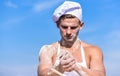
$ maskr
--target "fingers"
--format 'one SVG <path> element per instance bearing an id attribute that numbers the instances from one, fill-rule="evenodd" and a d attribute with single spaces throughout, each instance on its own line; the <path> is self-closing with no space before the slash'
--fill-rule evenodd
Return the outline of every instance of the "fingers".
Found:
<path id="1" fill-rule="evenodd" d="M 67 64 L 63 65 L 63 68 L 64 70 L 69 72 L 70 71 L 74 70 L 75 63 L 76 63 L 75 59 L 73 59 Z"/>
<path id="2" fill-rule="evenodd" d="M 69 59 L 65 61 L 67 64 L 62 63 L 66 66 L 63 66 L 63 68 L 68 68 L 75 64 L 76 63 L 75 59 L 73 59 L 69 58 Z M 68 61 L 69 62 L 67 62 L 67 61 Z"/>
<path id="3" fill-rule="evenodd" d="M 76 62 L 75 58 L 74 58 L 70 52 L 66 51 L 67 52 L 62 53 L 59 58 L 60 60 L 61 67 L 65 70 L 63 71 L 70 71 L 74 70 L 74 66 Z"/>
<path id="4" fill-rule="evenodd" d="M 61 64 L 66 65 L 70 65 L 74 64 L 76 60 L 74 60 L 76 59 L 72 57 L 66 58 L 68 57 L 62 57 L 64 58 L 60 59 Z"/>
<path id="5" fill-rule="evenodd" d="M 67 52 L 61 55 L 63 56 L 59 59 L 63 60 L 66 60 L 70 58 L 70 54 Z"/>
<path id="6" fill-rule="evenodd" d="M 65 68 L 64 67 L 65 71 L 69 72 L 74 70 L 74 64 L 69 67 Z"/>

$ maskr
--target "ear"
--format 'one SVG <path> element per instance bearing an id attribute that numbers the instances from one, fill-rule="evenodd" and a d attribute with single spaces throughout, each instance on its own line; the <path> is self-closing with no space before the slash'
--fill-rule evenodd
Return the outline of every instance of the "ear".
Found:
<path id="1" fill-rule="evenodd" d="M 59 26 L 57 22 L 56 23 L 57 28 L 59 28 Z"/>
<path id="2" fill-rule="evenodd" d="M 57 25 L 57 28 L 59 28 L 59 25 Z"/>
<path id="3" fill-rule="evenodd" d="M 80 27 L 80 31 L 83 27 L 84 25 L 84 22 L 81 21 Z"/>

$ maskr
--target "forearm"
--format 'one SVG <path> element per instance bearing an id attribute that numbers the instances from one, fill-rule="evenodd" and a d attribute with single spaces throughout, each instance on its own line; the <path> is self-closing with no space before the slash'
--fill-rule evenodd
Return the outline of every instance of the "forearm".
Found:
<path id="1" fill-rule="evenodd" d="M 84 68 L 83 70 L 85 71 L 86 75 L 87 76 L 106 76 L 104 71 L 97 70 L 93 70 Z"/>
<path id="2" fill-rule="evenodd" d="M 49 73 L 48 69 L 43 69 L 45 70 L 41 69 L 38 69 L 38 76 L 50 76 L 46 74 L 50 74 Z"/>
<path id="3" fill-rule="evenodd" d="M 43 70 L 38 70 L 38 76 L 59 76 L 57 74 L 50 69 L 47 68 Z"/>
<path id="4" fill-rule="evenodd" d="M 61 76 L 63 72 L 60 67 L 59 69 L 59 66 L 55 67 L 48 67 L 50 68 L 46 67 L 44 67 L 40 66 L 42 67 L 38 66 L 38 76 Z"/>
<path id="5" fill-rule="evenodd" d="M 77 73 L 81 76 L 106 76 L 104 71 L 94 70 L 93 70 L 86 68 L 83 67 L 79 69 L 78 68 Z"/>

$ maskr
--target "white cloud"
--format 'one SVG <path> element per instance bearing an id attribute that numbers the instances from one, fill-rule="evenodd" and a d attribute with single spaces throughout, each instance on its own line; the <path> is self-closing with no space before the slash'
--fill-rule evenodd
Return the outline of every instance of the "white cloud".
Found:
<path id="1" fill-rule="evenodd" d="M 114 44 L 120 44 L 120 30 L 116 30 L 112 32 L 111 32 L 110 36 L 109 36 Z"/>
<path id="2" fill-rule="evenodd" d="M 19 24 L 19 23 L 23 21 L 29 17 L 27 14 L 26 16 L 16 17 L 10 18 L 12 19 L 9 18 L 4 21 L 1 23 L 2 27 L 2 29 L 9 29 L 14 27 Z"/>
<path id="3" fill-rule="evenodd" d="M 40 12 L 41 11 L 49 8 L 53 6 L 61 1 L 64 1 L 62 0 L 50 0 L 52 1 L 48 1 L 41 3 L 41 2 L 36 4 L 33 6 L 33 10 L 36 12 Z"/>
<path id="4" fill-rule="evenodd" d="M 115 30 L 111 31 L 108 35 L 105 36 L 105 40 L 107 41 L 104 42 L 106 45 L 107 50 L 112 51 L 119 51 L 120 47 L 120 30 Z"/>
<path id="5" fill-rule="evenodd" d="M 106 56 L 105 57 L 105 61 L 104 59 L 105 63 L 105 64 L 107 76 L 120 76 L 119 69 L 120 71 L 120 54 L 119 56 L 120 52 L 120 51 L 111 51 L 113 52 L 108 52 Z"/>
<path id="6" fill-rule="evenodd" d="M 120 54 L 119 56 L 120 52 L 120 31 L 118 30 L 113 30 L 113 31 L 109 33 L 109 34 L 105 36 L 105 39 L 103 43 L 105 45 L 104 50 L 105 48 L 106 52 L 105 54 L 108 59 L 111 58 L 109 59 L 118 60 L 120 61 Z"/>
<path id="7" fill-rule="evenodd" d="M 106 59 L 105 63 L 106 71 L 107 75 L 105 76 L 120 76 L 120 72 L 119 74 L 120 68 L 120 59 L 117 60 L 111 59 L 113 57 L 109 57 L 109 59 Z"/>
<path id="8" fill-rule="evenodd" d="M 108 76 L 120 76 L 119 69 L 120 71 L 120 54 L 119 56 L 120 52 L 120 49 L 119 51 L 120 47 L 120 31 L 119 30 L 115 30 L 111 31 L 107 36 L 106 34 L 104 42 L 103 44 L 106 46 L 104 47 L 106 51 L 104 55 L 105 67 L 106 67 L 107 75 Z"/>
<path id="9" fill-rule="evenodd" d="M 8 2 L 5 2 L 5 5 L 12 8 L 18 8 L 18 6 L 14 3 L 10 1 L 6 1 Z"/>

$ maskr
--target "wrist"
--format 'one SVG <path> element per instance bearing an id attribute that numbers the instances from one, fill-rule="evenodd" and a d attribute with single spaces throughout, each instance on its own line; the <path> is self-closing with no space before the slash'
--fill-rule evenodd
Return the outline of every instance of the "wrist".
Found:
<path id="1" fill-rule="evenodd" d="M 61 63 L 59 63 L 58 67 L 57 65 L 55 69 L 62 73 L 64 73 L 64 71 L 61 65 Z"/>
<path id="2" fill-rule="evenodd" d="M 60 60 L 56 60 L 56 62 L 53 67 L 53 68 L 62 73 L 64 72 L 61 65 Z"/>

